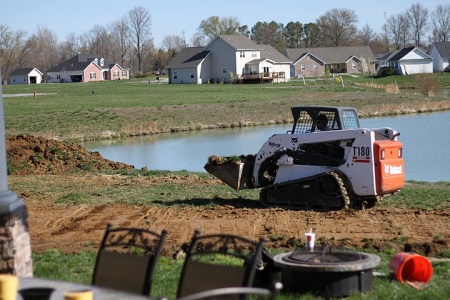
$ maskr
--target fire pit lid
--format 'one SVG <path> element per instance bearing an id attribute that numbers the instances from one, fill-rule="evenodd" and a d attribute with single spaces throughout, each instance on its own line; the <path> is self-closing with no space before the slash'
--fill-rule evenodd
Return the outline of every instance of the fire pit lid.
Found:
<path id="1" fill-rule="evenodd" d="M 314 271 L 337 272 L 359 271 L 362 270 L 372 269 L 378 266 L 380 262 L 380 258 L 378 256 L 345 249 L 334 250 L 328 246 L 315 248 L 313 251 L 308 251 L 300 248 L 292 252 L 282 254 L 274 257 L 275 264 L 280 267 L 293 269 Z"/>

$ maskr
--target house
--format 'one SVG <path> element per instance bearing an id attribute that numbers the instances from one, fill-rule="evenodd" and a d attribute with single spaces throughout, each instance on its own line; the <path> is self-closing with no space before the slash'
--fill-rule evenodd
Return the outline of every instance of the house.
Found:
<path id="1" fill-rule="evenodd" d="M 450 42 L 436 42 L 434 43 L 433 43 L 429 51 L 428 50 L 428 55 L 432 57 L 433 59 L 433 71 L 436 72 L 450 71 Z"/>
<path id="2" fill-rule="evenodd" d="M 356 46 L 352 47 L 329 47 L 307 48 L 298 48 L 286 49 L 286 55 L 293 63 L 291 66 L 291 77 L 308 77 L 326 75 L 326 68 L 332 73 L 340 73 L 355 74 L 365 72 L 375 72 L 375 57 L 369 46 Z"/>
<path id="3" fill-rule="evenodd" d="M 110 61 L 99 56 L 91 54 L 79 54 L 46 71 L 46 81 L 50 83 L 67 82 L 86 82 L 108 80 L 118 80 L 129 79 L 129 70 L 112 61 Z"/>
<path id="4" fill-rule="evenodd" d="M 389 66 L 393 68 L 397 75 L 405 75 L 421 73 L 433 73 L 433 58 L 420 49 L 413 46 L 409 46 L 386 55 L 380 58 L 379 66 Z"/>
<path id="5" fill-rule="evenodd" d="M 182 49 L 172 60 L 167 66 L 169 79 L 169 83 L 193 83 L 198 84 L 207 83 L 230 82 L 286 82 L 290 80 L 289 72 L 290 64 L 290 60 L 272 47 L 268 45 L 257 45 L 253 41 L 242 35 L 220 35 L 213 40 L 207 47 L 191 47 Z"/>
<path id="6" fill-rule="evenodd" d="M 38 84 L 42 82 L 43 77 L 43 73 L 36 68 L 20 68 L 13 70 L 10 74 L 10 84 Z"/>

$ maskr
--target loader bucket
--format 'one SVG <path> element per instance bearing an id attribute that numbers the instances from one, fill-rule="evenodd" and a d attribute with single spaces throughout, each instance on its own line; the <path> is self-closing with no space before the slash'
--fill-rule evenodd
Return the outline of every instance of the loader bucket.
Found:
<path id="1" fill-rule="evenodd" d="M 254 187 L 251 179 L 254 166 L 253 162 L 240 162 L 238 163 L 231 163 L 215 165 L 207 164 L 203 167 L 206 171 L 222 181 L 223 182 L 236 190 L 249 189 L 253 189 Z"/>

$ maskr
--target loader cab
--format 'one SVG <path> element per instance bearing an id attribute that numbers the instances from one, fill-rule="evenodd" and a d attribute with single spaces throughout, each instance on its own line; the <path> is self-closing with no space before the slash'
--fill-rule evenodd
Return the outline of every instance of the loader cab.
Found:
<path id="1" fill-rule="evenodd" d="M 359 121 L 356 109 L 349 107 L 323 107 L 303 106 L 301 107 L 292 107 L 291 110 L 294 118 L 294 122 L 292 130 L 289 133 L 295 134 L 302 133 L 328 131 L 333 130 L 354 129 L 359 128 Z"/>

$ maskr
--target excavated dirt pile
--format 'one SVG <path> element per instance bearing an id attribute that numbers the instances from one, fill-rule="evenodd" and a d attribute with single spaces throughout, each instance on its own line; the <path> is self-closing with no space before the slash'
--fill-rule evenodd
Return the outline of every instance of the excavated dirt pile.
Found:
<path id="1" fill-rule="evenodd" d="M 91 152 L 80 146 L 75 144 L 70 144 L 59 141 L 28 135 L 19 135 L 17 136 L 8 136 L 6 139 L 6 146 L 8 162 L 8 173 L 12 175 L 41 174 L 61 174 L 69 172 L 74 172 L 82 170 L 121 169 L 132 169 L 135 167 L 122 163 L 114 162 L 103 158 L 98 152 Z"/>

